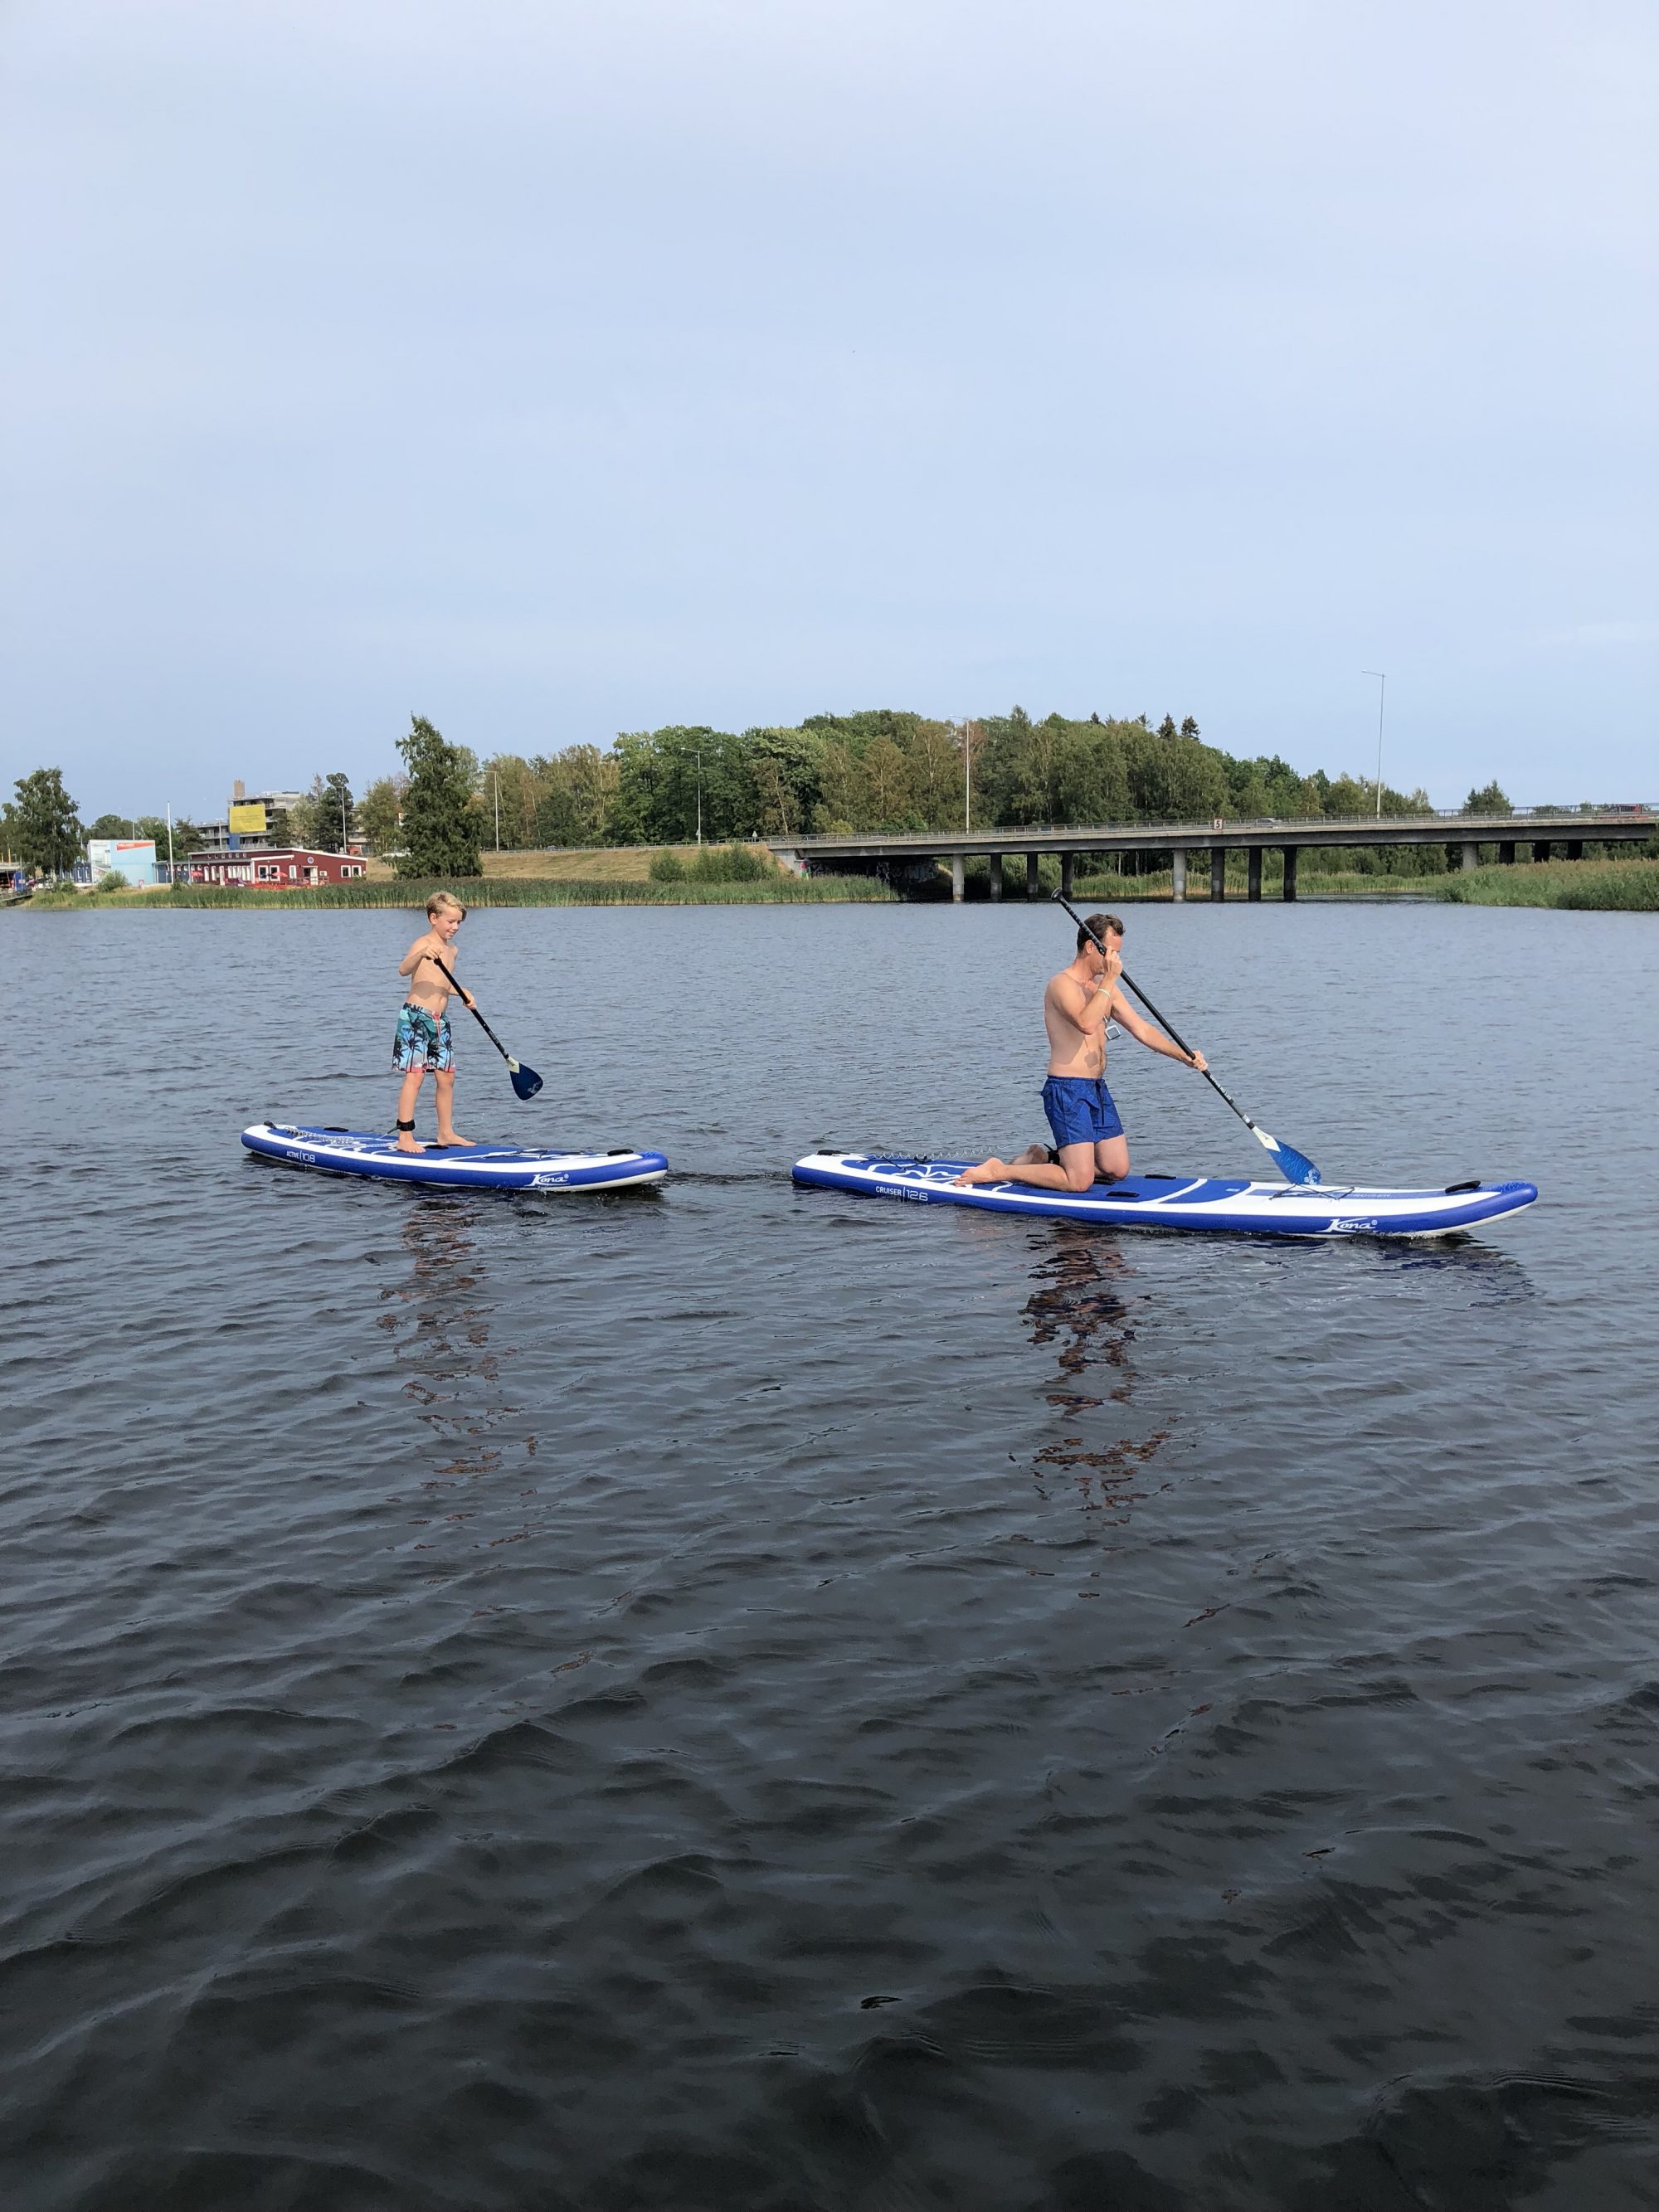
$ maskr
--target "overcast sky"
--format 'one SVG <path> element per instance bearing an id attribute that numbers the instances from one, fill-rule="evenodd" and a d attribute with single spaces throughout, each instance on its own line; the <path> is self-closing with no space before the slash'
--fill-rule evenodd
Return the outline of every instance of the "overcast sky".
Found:
<path id="1" fill-rule="evenodd" d="M 1369 774 L 1386 670 L 1388 777 L 1450 805 L 1495 774 L 1519 802 L 1655 797 L 1657 17 L 1628 0 L 0 0 L 0 160 L 5 228 L 3 777 L 58 763 L 83 810 L 217 811 L 228 787 L 384 773 L 412 709 L 480 751 L 538 751 L 675 720 L 735 728 L 858 708 L 1194 715 L 1214 743 Z"/>

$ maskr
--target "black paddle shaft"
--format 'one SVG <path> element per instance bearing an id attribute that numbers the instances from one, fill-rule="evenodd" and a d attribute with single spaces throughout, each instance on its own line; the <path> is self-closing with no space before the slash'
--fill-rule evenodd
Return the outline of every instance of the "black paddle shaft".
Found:
<path id="1" fill-rule="evenodd" d="M 1192 1049 L 1176 1029 L 1140 988 L 1121 969 L 1120 979 L 1139 998 L 1152 1017 L 1192 1060 Z M 1103 954 L 1108 950 L 1098 934 L 1058 892 L 1054 896 L 1077 925 L 1089 935 Z M 1239 1118 L 1254 1129 L 1255 1125 L 1206 1069 L 1202 1072 L 1206 1079 Z"/>
<path id="2" fill-rule="evenodd" d="M 475 1005 L 471 1004 L 469 999 L 463 999 L 501 1056 L 510 1063 L 514 1060 Z M 444 963 L 435 956 L 428 956 L 458 994 L 463 990 L 458 981 Z"/>

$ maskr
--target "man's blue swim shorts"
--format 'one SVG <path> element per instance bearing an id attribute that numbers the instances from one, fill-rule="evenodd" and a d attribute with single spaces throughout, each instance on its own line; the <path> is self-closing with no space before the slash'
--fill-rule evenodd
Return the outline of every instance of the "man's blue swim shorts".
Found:
<path id="1" fill-rule="evenodd" d="M 434 1073 L 449 1072 L 453 1066 L 453 1040 L 448 1017 L 436 1018 L 428 1009 L 406 1002 L 400 1009 L 394 1042 L 393 1073 L 407 1073 L 417 1068 Z"/>
<path id="2" fill-rule="evenodd" d="M 1042 1100 L 1057 1150 L 1072 1145 L 1095 1144 L 1122 1134 L 1122 1122 L 1104 1079 L 1050 1076 L 1042 1087 Z"/>

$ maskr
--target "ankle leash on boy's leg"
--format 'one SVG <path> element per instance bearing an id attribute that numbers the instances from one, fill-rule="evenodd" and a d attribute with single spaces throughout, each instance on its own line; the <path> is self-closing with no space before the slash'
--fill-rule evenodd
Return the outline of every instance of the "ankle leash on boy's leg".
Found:
<path id="1" fill-rule="evenodd" d="M 416 1125 L 413 1119 L 407 1120 L 398 1119 L 396 1123 L 396 1127 L 398 1131 L 412 1133 Z"/>

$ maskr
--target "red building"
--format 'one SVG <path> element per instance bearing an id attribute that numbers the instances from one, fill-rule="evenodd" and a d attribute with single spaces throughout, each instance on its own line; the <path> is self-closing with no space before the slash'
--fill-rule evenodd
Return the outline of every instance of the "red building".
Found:
<path id="1" fill-rule="evenodd" d="M 362 856 L 292 848 L 248 848 L 193 852 L 189 858 L 189 880 L 197 884 L 275 889 L 336 884 L 364 877 L 368 870 Z"/>

